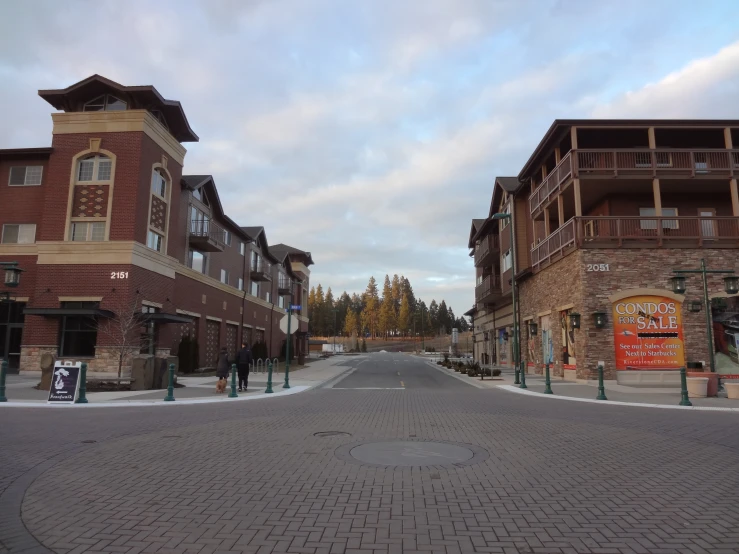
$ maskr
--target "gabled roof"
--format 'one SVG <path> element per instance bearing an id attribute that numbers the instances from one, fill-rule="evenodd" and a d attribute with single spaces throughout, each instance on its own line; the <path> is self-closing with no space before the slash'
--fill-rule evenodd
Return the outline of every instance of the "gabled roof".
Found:
<path id="1" fill-rule="evenodd" d="M 468 245 L 469 248 L 474 248 L 475 244 L 476 238 L 480 230 L 484 225 L 487 219 L 473 219 L 472 221 L 469 238 Z"/>
<path id="2" fill-rule="evenodd" d="M 267 241 L 266 233 L 263 226 L 252 226 L 246 227 L 242 226 L 241 230 L 250 237 L 252 241 L 258 244 L 263 255 L 274 263 L 280 263 L 278 259 L 273 255 Z"/>
<path id="3" fill-rule="evenodd" d="M 211 209 L 216 216 L 216 219 L 220 220 L 230 225 L 233 231 L 248 243 L 252 241 L 250 236 L 242 231 L 242 229 L 238 224 L 225 214 L 220 199 L 213 177 L 210 175 L 184 175 L 181 179 L 181 186 L 191 191 L 203 188 L 209 192 L 207 195 L 211 202 Z"/>
<path id="4" fill-rule="evenodd" d="M 274 252 L 280 252 L 285 251 L 291 258 L 303 258 L 303 263 L 307 266 L 314 265 L 312 258 L 311 252 L 304 251 L 294 247 L 281 243 L 270 248 Z"/>
<path id="5" fill-rule="evenodd" d="M 496 182 L 506 191 L 510 193 L 514 193 L 519 189 L 521 185 L 519 181 L 518 177 L 496 177 Z"/>
<path id="6" fill-rule="evenodd" d="M 38 95 L 58 110 L 69 111 L 79 111 L 80 104 L 93 99 L 102 94 L 109 93 L 119 96 L 135 109 L 158 109 L 162 112 L 168 123 L 170 133 L 180 142 L 197 142 L 199 138 L 190 127 L 180 102 L 166 99 L 152 85 L 140 86 L 125 86 L 99 75 L 95 74 L 64 89 L 39 90 Z"/>

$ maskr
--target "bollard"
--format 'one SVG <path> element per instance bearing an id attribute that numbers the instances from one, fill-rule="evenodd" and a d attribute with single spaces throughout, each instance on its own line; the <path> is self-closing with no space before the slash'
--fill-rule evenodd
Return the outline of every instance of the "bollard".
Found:
<path id="1" fill-rule="evenodd" d="M 237 389 L 237 365 L 232 363 L 231 370 L 231 390 L 228 396 L 230 398 L 238 398 Z"/>
<path id="2" fill-rule="evenodd" d="M 598 394 L 595 400 L 608 400 L 605 394 L 603 378 L 603 365 L 599 363 L 597 367 L 598 371 Z"/>
<path id="3" fill-rule="evenodd" d="M 7 359 L 3 359 L 0 365 L 0 402 L 8 402 L 5 394 L 6 390 L 6 376 L 8 369 L 8 363 Z"/>
<path id="4" fill-rule="evenodd" d="M 519 388 L 523 389 L 527 389 L 528 388 L 526 384 L 525 361 L 521 361 L 520 364 L 520 380 L 521 382 Z"/>
<path id="5" fill-rule="evenodd" d="M 79 392 L 78 397 L 75 403 L 83 404 L 88 403 L 86 396 L 86 383 L 87 363 L 82 363 L 80 371 L 80 379 Z"/>
<path id="6" fill-rule="evenodd" d="M 680 406 L 692 406 L 692 403 L 689 399 L 687 388 L 686 369 L 684 366 L 680 368 L 681 388 L 681 399 L 679 403 Z"/>
<path id="7" fill-rule="evenodd" d="M 515 378 L 514 380 L 514 384 L 516 385 L 520 385 L 519 370 L 520 369 L 516 366 L 514 369 Z"/>
<path id="8" fill-rule="evenodd" d="M 175 366 L 172 362 L 169 366 L 169 375 L 168 384 L 167 395 L 164 399 L 164 401 L 175 401 L 174 392 L 174 378 Z"/>
<path id="9" fill-rule="evenodd" d="M 268 377 L 267 388 L 265 392 L 267 394 L 273 393 L 272 385 L 272 381 L 273 367 L 271 362 L 269 363 L 268 372 Z"/>
<path id="10" fill-rule="evenodd" d="M 553 394 L 551 387 L 551 386 L 549 363 L 545 363 L 545 385 L 544 394 Z"/>

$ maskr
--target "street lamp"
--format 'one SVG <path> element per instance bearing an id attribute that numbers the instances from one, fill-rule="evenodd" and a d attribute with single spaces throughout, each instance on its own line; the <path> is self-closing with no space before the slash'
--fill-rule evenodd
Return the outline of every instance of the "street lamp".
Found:
<path id="1" fill-rule="evenodd" d="M 4 283 L 6 287 L 13 288 L 19 287 L 21 274 L 24 271 L 18 267 L 18 262 L 0 262 L 0 267 L 4 267 Z M 0 291 L 0 295 L 4 296 L 6 301 L 10 301 L 10 295 L 9 291 Z"/>
<path id="2" fill-rule="evenodd" d="M 727 274 L 728 276 L 724 278 L 724 284 L 726 293 L 731 295 L 739 292 L 739 278 L 733 270 L 709 270 L 706 266 L 705 259 L 701 259 L 701 265 L 699 269 L 691 270 L 672 270 L 676 275 L 670 279 L 673 291 L 679 294 L 684 294 L 686 290 L 684 274 L 701 274 L 703 287 L 704 299 L 704 304 L 706 307 L 706 329 L 708 345 L 708 349 L 710 360 L 711 372 L 716 372 L 713 339 L 712 332 L 710 303 L 708 293 L 707 274 Z"/>
<path id="3" fill-rule="evenodd" d="M 511 272 L 512 276 L 511 280 L 512 298 L 513 324 L 513 348 L 514 368 L 518 369 L 520 362 L 520 351 L 518 315 L 517 306 L 516 283 L 516 272 L 515 239 L 512 218 L 512 214 L 508 213 L 497 213 L 492 215 L 492 219 L 499 220 L 507 220 L 510 230 L 511 266 Z M 521 365 L 521 388 L 527 388 L 525 384 L 524 367 Z"/>

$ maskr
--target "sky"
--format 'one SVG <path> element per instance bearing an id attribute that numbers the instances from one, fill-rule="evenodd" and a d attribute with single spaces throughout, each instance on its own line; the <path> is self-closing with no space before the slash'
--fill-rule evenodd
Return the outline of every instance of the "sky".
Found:
<path id="1" fill-rule="evenodd" d="M 381 283 L 386 273 L 408 276 L 418 298 L 445 300 L 459 316 L 474 302 L 474 268 L 467 247 L 471 218 L 487 217 L 495 176 L 516 175 L 555 118 L 739 118 L 739 1 L 659 0 L 163 0 L 157 1 L 26 0 L 0 3 L 0 148 L 48 146 L 51 141 L 50 106 L 37 96 L 37 89 L 64 88 L 95 73 L 126 85 L 154 85 L 165 98 L 180 100 L 200 143 L 186 143 L 185 174 L 212 174 L 229 216 L 243 226 L 264 225 L 270 245 L 283 242 L 313 253 L 311 282 L 335 291 L 362 292 L 371 274 Z"/>

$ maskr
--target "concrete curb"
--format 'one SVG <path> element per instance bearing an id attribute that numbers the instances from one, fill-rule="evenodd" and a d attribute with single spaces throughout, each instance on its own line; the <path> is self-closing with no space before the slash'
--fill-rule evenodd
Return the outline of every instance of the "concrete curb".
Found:
<path id="1" fill-rule="evenodd" d="M 514 393 L 548 399 L 599 404 L 600 405 L 623 406 L 649 408 L 669 409 L 702 411 L 739 412 L 739 408 L 710 407 L 700 406 L 685 406 L 643 403 L 588 399 L 557 395 L 550 395 L 524 389 L 518 387 L 513 385 L 499 385 L 497 388 Z"/>
<path id="2" fill-rule="evenodd" d="M 450 376 L 468 384 L 469 385 L 479 389 L 484 389 L 491 388 L 479 384 L 472 380 L 468 377 L 457 374 L 456 372 L 450 371 L 445 368 L 427 360 L 424 360 L 426 364 L 440 371 L 446 375 Z"/>

